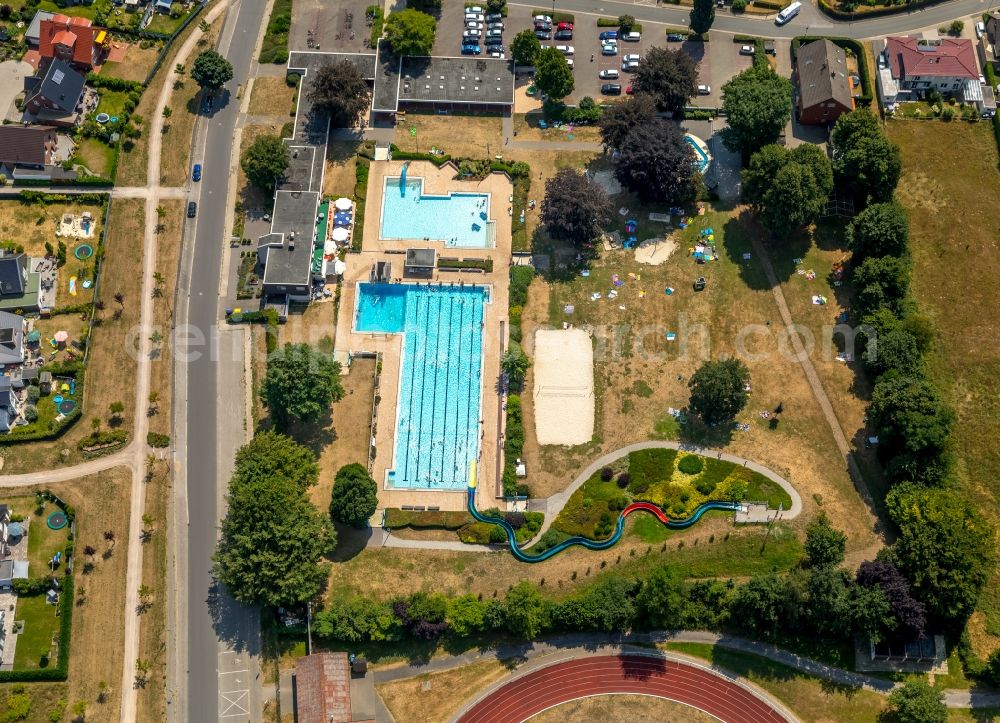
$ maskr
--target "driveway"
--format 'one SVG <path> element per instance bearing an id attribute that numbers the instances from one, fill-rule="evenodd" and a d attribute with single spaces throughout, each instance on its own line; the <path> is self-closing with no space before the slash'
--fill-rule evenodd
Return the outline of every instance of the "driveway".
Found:
<path id="1" fill-rule="evenodd" d="M 24 90 L 24 78 L 32 76 L 34 72 L 34 68 L 26 62 L 10 60 L 0 63 L 0 108 L 1 118 L 20 122 L 21 114 L 14 105 L 14 99 Z"/>

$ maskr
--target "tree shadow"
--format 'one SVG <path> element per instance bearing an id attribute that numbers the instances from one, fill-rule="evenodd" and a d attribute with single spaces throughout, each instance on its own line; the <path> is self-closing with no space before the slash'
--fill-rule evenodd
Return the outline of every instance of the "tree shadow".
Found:
<path id="1" fill-rule="evenodd" d="M 666 661 L 663 657 L 628 655 L 619 656 L 624 678 L 645 681 L 655 676 L 665 674 L 666 670 Z"/>
<path id="2" fill-rule="evenodd" d="M 337 544 L 333 552 L 326 556 L 326 560 L 339 563 L 346 562 L 357 556 L 367 547 L 368 543 L 377 532 L 373 529 L 368 527 L 361 529 L 352 527 L 336 522 L 334 524 L 337 534 Z"/>

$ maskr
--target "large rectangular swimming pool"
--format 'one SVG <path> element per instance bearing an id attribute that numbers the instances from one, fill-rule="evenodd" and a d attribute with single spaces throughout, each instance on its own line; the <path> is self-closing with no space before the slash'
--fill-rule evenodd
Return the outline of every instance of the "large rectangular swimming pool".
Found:
<path id="1" fill-rule="evenodd" d="M 361 283 L 359 287 L 355 326 L 357 332 L 404 334 L 400 377 L 393 467 L 388 476 L 389 486 L 397 488 L 458 490 L 467 487 L 469 463 L 478 457 L 482 361 L 482 332 L 487 289 L 479 286 L 437 286 Z"/>
<path id="2" fill-rule="evenodd" d="M 386 177 L 384 182 L 380 238 L 388 240 L 425 240 L 442 241 L 449 247 L 486 248 L 492 245 L 489 229 L 490 195 L 478 193 L 452 193 L 443 196 L 423 195 L 423 177 L 406 178 L 404 185 L 402 177 Z"/>

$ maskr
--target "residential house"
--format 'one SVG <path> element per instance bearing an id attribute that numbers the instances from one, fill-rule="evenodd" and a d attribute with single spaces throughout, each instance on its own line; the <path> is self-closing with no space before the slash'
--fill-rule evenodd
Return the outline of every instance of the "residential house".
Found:
<path id="1" fill-rule="evenodd" d="M 169 14 L 172 4 L 172 0 L 154 0 L 154 7 L 155 11 L 163 13 Z"/>
<path id="2" fill-rule="evenodd" d="M 37 311 L 41 309 L 40 299 L 41 295 L 41 273 L 30 271 L 29 264 L 29 259 L 25 253 L 16 253 L 0 250 L 0 309 L 7 310 L 22 310 L 28 312 Z"/>
<path id="3" fill-rule="evenodd" d="M 0 311 L 0 366 L 23 364 L 25 358 L 24 341 L 25 319 L 21 316 L 4 311 Z"/>
<path id="4" fill-rule="evenodd" d="M 97 65 L 102 63 L 110 46 L 110 37 L 106 29 L 93 26 L 89 19 L 56 14 L 50 19 L 45 19 L 40 22 L 39 35 L 39 51 L 41 58 L 41 67 L 45 67 L 54 59 L 64 60 L 83 72 L 89 72 Z"/>
<path id="5" fill-rule="evenodd" d="M 842 114 L 853 110 L 854 103 L 845 50 L 827 39 L 823 39 L 800 45 L 796 58 L 797 108 L 799 121 L 804 124 L 817 125 L 828 125 L 836 121 Z"/>
<path id="6" fill-rule="evenodd" d="M 33 17 L 24 36 L 24 40 L 30 48 L 35 49 L 39 48 L 40 30 L 40 25 L 43 20 L 50 20 L 54 17 L 55 13 L 41 10 L 38 10 Z"/>
<path id="7" fill-rule="evenodd" d="M 21 408 L 19 399 L 13 388 L 10 378 L 5 376 L 0 376 L 0 432 L 9 432 L 14 426 L 21 412 Z"/>
<path id="8" fill-rule="evenodd" d="M 878 84 L 881 101 L 888 108 L 899 102 L 911 101 L 924 98 L 928 92 L 937 91 L 943 95 L 960 96 L 965 81 L 979 79 L 979 71 L 971 40 L 964 38 L 945 38 L 929 40 L 908 36 L 898 37 L 890 37 L 875 43 L 878 67 Z"/>
<path id="9" fill-rule="evenodd" d="M 977 42 L 977 50 L 981 64 L 985 67 L 988 63 L 992 64 L 995 71 L 1000 72 L 1000 10 L 992 10 L 984 21 L 985 31 Z"/>
<path id="10" fill-rule="evenodd" d="M 68 62 L 60 59 L 54 59 L 49 63 L 44 72 L 38 75 L 24 78 L 25 94 L 24 109 L 26 115 L 34 116 L 30 121 L 65 126 L 74 126 L 84 115 L 83 99 L 85 90 L 85 76 L 74 70 Z"/>
<path id="11" fill-rule="evenodd" d="M 51 164 L 52 155 L 57 143 L 54 127 L 44 126 L 0 125 L 0 172 L 9 177 L 13 177 L 15 170 L 19 168 L 42 169 Z"/>

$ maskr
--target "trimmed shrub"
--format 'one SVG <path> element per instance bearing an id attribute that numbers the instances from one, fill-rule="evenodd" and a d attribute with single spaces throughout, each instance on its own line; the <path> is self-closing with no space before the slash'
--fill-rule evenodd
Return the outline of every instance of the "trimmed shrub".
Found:
<path id="1" fill-rule="evenodd" d="M 693 475 L 700 473 L 704 467 L 704 464 L 701 457 L 696 455 L 687 455 L 682 457 L 678 464 L 678 470 L 684 474 Z"/>

